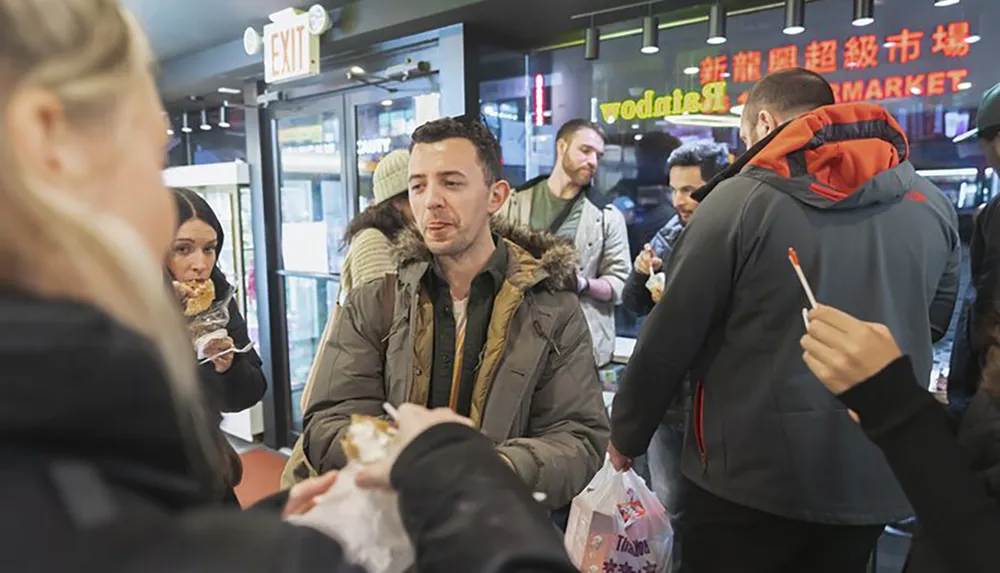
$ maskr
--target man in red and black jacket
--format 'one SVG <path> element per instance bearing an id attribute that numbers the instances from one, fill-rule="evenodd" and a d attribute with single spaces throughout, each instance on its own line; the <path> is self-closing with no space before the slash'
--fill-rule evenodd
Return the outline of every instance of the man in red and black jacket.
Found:
<path id="1" fill-rule="evenodd" d="M 713 183 L 680 238 L 672 257 L 661 302 L 649 315 L 614 402 L 610 453 L 616 466 L 623 467 L 643 452 L 687 373 L 696 384 L 693 410 L 681 468 L 687 480 L 681 501 L 683 566 L 687 571 L 819 572 L 862 573 L 885 523 L 896 521 L 913 513 L 882 455 L 865 437 L 843 407 L 806 368 L 801 357 L 802 309 L 809 305 L 787 257 L 793 246 L 818 299 L 867 320 L 888 324 L 912 359 L 919 380 L 929 381 L 933 341 L 946 333 L 957 296 L 960 247 L 955 210 L 938 189 L 915 173 L 904 132 L 888 112 L 875 104 L 836 104 L 829 83 L 813 72 L 795 68 L 767 76 L 751 90 L 743 114 L 741 135 L 751 150 Z"/>

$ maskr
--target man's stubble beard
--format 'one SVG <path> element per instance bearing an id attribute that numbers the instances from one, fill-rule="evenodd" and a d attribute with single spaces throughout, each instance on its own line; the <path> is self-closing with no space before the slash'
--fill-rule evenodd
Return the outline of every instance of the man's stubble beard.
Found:
<path id="1" fill-rule="evenodd" d="M 580 187 L 584 187 L 590 184 L 594 176 L 585 174 L 589 169 L 585 167 L 575 168 L 572 164 L 568 155 L 563 158 L 562 167 L 563 170 L 570 180 L 576 185 Z"/>

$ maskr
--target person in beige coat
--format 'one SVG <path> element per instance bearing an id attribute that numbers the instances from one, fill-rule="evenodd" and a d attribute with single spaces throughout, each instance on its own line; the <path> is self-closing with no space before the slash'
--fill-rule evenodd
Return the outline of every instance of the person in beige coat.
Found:
<path id="1" fill-rule="evenodd" d="M 329 375 L 330 364 L 325 349 L 329 346 L 333 328 L 340 306 L 353 288 L 395 271 L 396 267 L 392 254 L 394 241 L 412 225 L 413 218 L 407 194 L 407 170 L 409 159 L 409 150 L 392 151 L 379 162 L 373 176 L 375 203 L 351 221 L 345 233 L 344 242 L 350 245 L 342 267 L 338 303 L 331 313 L 318 346 L 318 352 L 300 401 L 301 407 L 304 412 L 317 375 Z M 296 442 L 282 475 L 281 485 L 284 490 L 297 482 L 316 474 L 303 456 L 301 438 Z"/>

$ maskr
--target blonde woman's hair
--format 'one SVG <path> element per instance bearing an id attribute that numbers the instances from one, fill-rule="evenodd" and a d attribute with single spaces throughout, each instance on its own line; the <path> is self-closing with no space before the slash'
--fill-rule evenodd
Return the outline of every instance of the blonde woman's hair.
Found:
<path id="1" fill-rule="evenodd" d="M 168 294 L 160 261 L 131 226 L 109 215 L 95 211 L 73 197 L 45 186 L 17 166 L 4 136 L 0 136 L 0 280 L 46 295 L 76 298 L 95 305 L 153 342 L 175 399 L 181 431 L 190 433 L 186 436 L 194 468 L 212 478 L 224 466 L 205 410 L 201 405 L 193 354 L 175 303 Z M 21 88 L 36 87 L 57 95 L 70 121 L 115 127 L 125 149 L 128 126 L 115 126 L 110 120 L 119 104 L 137 90 L 142 72 L 152 62 L 145 38 L 129 14 L 114 0 L 0 0 L 0 110 L 5 109 L 13 92 Z M 136 373 L 135 384 L 145 383 L 141 373 Z M 0 134 L 7 129 L 0 113 Z"/>

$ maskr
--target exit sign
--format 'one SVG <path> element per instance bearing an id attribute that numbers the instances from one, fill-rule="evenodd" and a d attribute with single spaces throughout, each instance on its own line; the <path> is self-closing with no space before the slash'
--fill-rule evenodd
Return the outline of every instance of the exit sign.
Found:
<path id="1" fill-rule="evenodd" d="M 289 81 L 319 74 L 319 36 L 310 33 L 309 13 L 300 13 L 282 19 L 278 22 L 269 24 L 264 27 L 263 42 L 265 69 L 265 82 L 271 84 Z"/>

